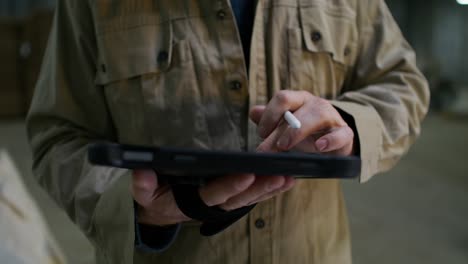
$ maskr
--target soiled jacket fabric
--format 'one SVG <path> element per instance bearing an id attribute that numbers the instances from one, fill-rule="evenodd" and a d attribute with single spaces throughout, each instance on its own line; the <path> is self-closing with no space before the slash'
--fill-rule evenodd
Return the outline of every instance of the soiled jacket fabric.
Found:
<path id="1" fill-rule="evenodd" d="M 0 255 L 0 263 L 17 264 L 64 264 L 66 261 L 60 249 L 57 245 L 46 224 L 37 206 L 32 199 L 25 186 L 18 172 L 6 152 L 0 150 Z"/>
<path id="2" fill-rule="evenodd" d="M 254 151 L 259 142 L 255 124 L 248 120 L 248 110 L 254 105 L 267 103 L 274 93 L 282 89 L 303 90 L 327 99 L 354 119 L 359 141 L 359 153 L 363 163 L 361 181 L 365 182 L 377 173 L 390 169 L 407 150 L 420 132 L 420 124 L 428 106 L 428 88 L 424 78 L 416 67 L 415 54 L 403 37 L 383 0 L 258 0 L 252 38 L 249 73 L 247 73 L 241 44 L 229 0 L 163 0 L 159 1 L 141 0 L 64 0 L 58 2 L 54 26 L 28 121 L 28 129 L 34 154 L 34 171 L 42 184 L 95 244 L 99 263 L 184 263 L 351 263 L 350 238 L 345 207 L 340 185 L 338 180 L 301 180 L 292 191 L 257 206 L 249 215 L 221 234 L 211 237 L 200 237 L 197 223 L 185 223 L 175 243 L 164 253 L 141 252 L 134 249 L 134 220 L 132 199 L 129 189 L 131 177 L 129 171 L 91 166 L 86 159 L 87 144 L 101 140 L 140 145 L 191 147 L 210 149 Z"/>

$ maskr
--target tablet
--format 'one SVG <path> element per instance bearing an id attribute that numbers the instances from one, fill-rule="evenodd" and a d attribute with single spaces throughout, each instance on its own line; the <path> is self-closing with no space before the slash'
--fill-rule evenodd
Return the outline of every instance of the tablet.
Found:
<path id="1" fill-rule="evenodd" d="M 129 169 L 151 169 L 156 171 L 158 175 L 170 175 L 172 179 L 176 177 L 197 181 L 232 174 L 252 173 L 258 175 L 286 175 L 298 178 L 354 178 L 359 176 L 361 168 L 361 162 L 359 157 L 343 157 L 315 154 L 289 152 L 281 153 L 262 153 L 227 151 L 215 151 L 199 149 L 170 148 L 166 147 L 155 147 L 124 145 L 112 143 L 97 143 L 90 146 L 88 150 L 88 157 L 90 162 L 95 165 L 108 166 Z"/>

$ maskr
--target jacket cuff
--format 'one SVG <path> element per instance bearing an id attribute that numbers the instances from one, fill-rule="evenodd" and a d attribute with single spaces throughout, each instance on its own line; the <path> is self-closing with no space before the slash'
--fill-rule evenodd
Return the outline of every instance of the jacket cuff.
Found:
<path id="1" fill-rule="evenodd" d="M 337 101 L 330 101 L 334 107 L 350 116 L 344 117 L 345 121 L 354 129 L 357 142 L 358 153 L 361 159 L 362 165 L 360 180 L 361 183 L 368 181 L 374 174 L 378 172 L 379 152 L 382 146 L 381 120 L 378 114 L 373 107 L 358 104 L 349 102 Z M 352 117 L 352 121 L 348 120 Z"/>
<path id="2" fill-rule="evenodd" d="M 137 218 L 136 209 L 137 205 L 135 203 L 134 207 L 135 213 L 134 221 L 135 225 L 135 248 L 143 251 L 155 253 L 160 253 L 166 251 L 174 242 L 180 230 L 181 224 L 172 225 L 163 227 L 161 226 L 148 225 L 139 223 Z"/>

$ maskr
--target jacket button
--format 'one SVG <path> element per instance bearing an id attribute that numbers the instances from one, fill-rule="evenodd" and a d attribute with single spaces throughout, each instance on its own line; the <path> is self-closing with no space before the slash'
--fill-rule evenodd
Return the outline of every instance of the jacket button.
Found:
<path id="1" fill-rule="evenodd" d="M 226 12 L 222 10 L 219 10 L 217 13 L 217 15 L 218 19 L 223 20 L 226 16 Z"/>
<path id="2" fill-rule="evenodd" d="M 312 40 L 313 42 L 317 42 L 321 40 L 322 40 L 322 34 L 318 31 L 314 31 L 312 34 Z"/>
<path id="3" fill-rule="evenodd" d="M 265 221 L 261 218 L 260 218 L 256 220 L 255 223 L 256 228 L 261 229 L 265 227 Z"/>
<path id="4" fill-rule="evenodd" d="M 242 89 L 242 83 L 239 81 L 231 81 L 230 86 L 231 90 L 235 90 L 236 91 Z"/>
<path id="5" fill-rule="evenodd" d="M 161 64 L 167 62 L 167 61 L 169 57 L 169 55 L 167 51 L 160 51 L 157 58 L 157 62 Z"/>
<path id="6" fill-rule="evenodd" d="M 351 53 L 351 48 L 350 47 L 346 47 L 344 51 L 344 55 L 347 56 L 349 56 Z"/>

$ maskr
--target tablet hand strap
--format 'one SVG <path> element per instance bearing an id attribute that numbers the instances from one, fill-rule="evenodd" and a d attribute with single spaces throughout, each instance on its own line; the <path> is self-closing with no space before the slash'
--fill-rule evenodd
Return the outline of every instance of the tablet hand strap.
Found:
<path id="1" fill-rule="evenodd" d="M 177 204 L 180 210 L 187 216 L 193 219 L 201 221 L 202 225 L 200 228 L 200 233 L 204 236 L 212 236 L 224 230 L 239 220 L 250 212 L 255 206 L 255 204 L 230 211 L 226 211 L 216 206 L 210 207 L 203 202 L 199 194 L 199 186 L 187 184 L 172 184 L 173 193 Z"/>

